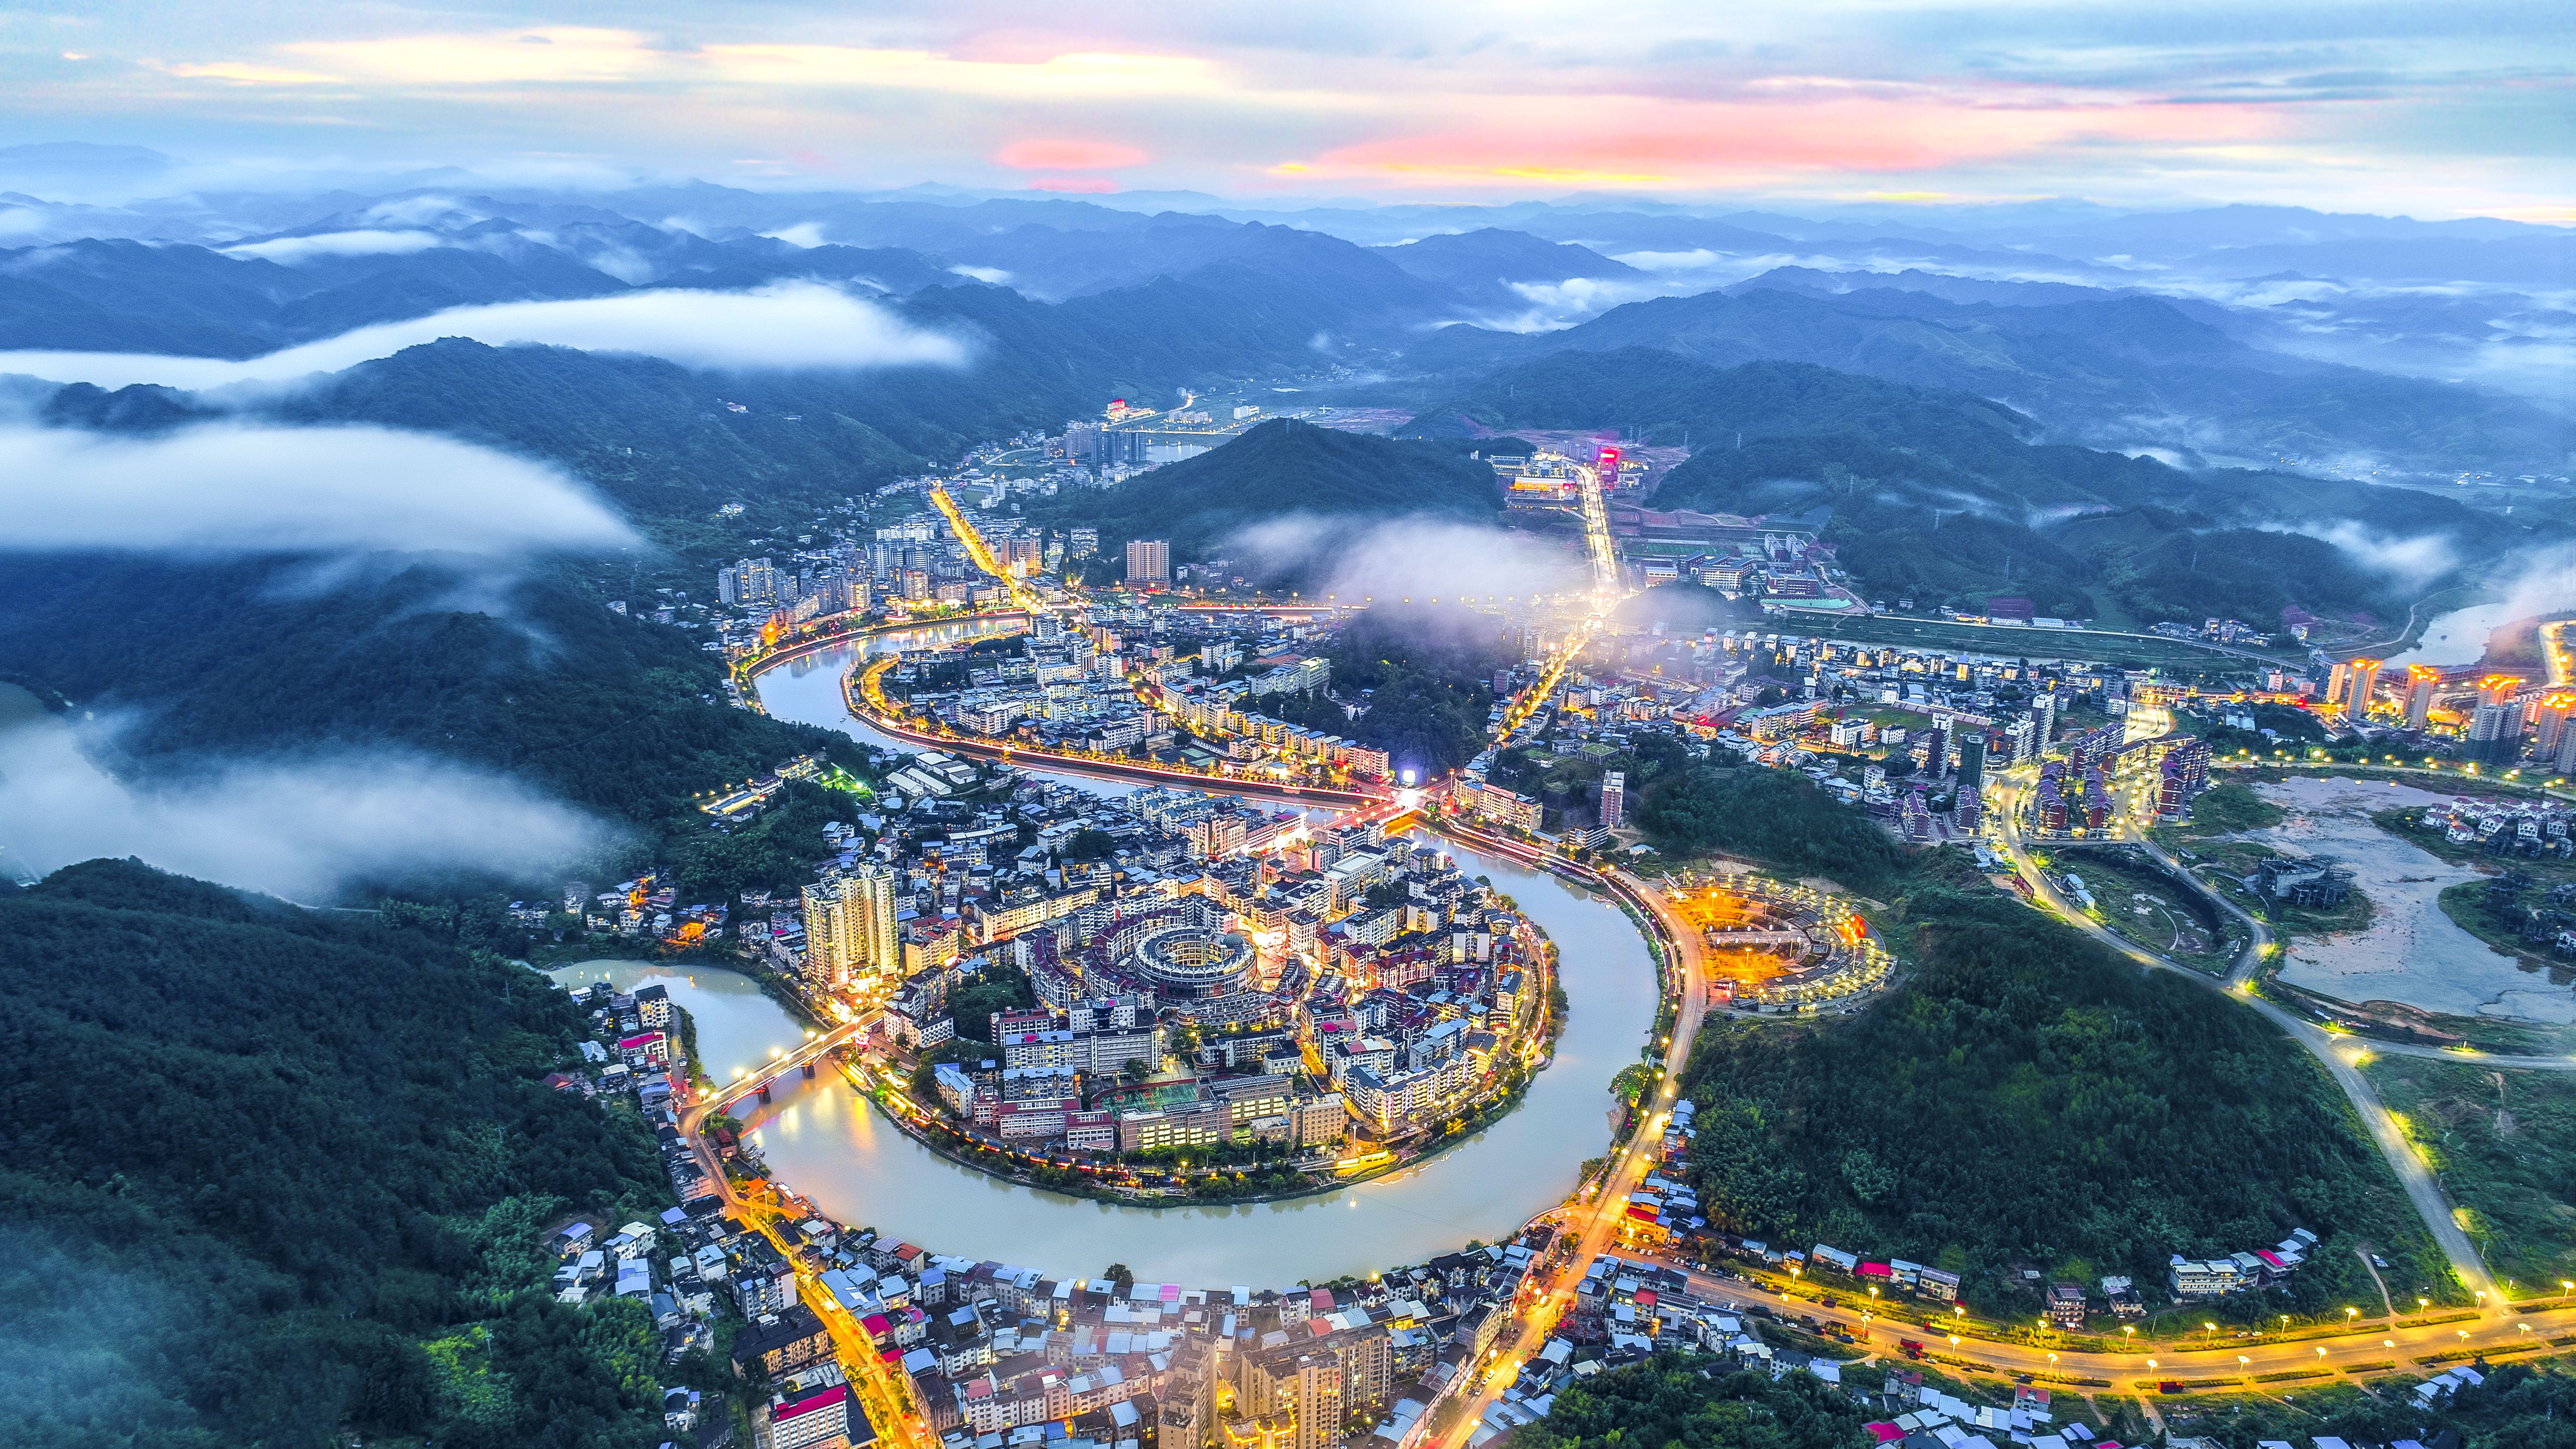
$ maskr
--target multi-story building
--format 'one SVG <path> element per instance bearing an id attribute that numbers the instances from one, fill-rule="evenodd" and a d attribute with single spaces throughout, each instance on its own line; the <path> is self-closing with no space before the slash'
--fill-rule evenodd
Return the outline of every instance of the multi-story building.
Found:
<path id="1" fill-rule="evenodd" d="M 1204 1147 L 1232 1141 L 1233 1121 L 1228 1105 L 1224 1101 L 1204 1100 L 1173 1108 L 1121 1114 L 1118 1121 L 1118 1149 L 1123 1152 L 1148 1151 L 1163 1147 Z"/>
<path id="2" fill-rule="evenodd" d="M 2508 699 L 2501 702 L 2480 702 L 2474 707 L 2461 753 L 2469 760 L 2484 764 L 2507 764 L 2519 757 L 2521 743 L 2521 726 L 2524 707 L 2519 701 Z"/>
<path id="3" fill-rule="evenodd" d="M 2555 759 L 2572 713 L 2576 715 L 2576 693 L 2550 691 L 2543 694 L 2531 708 L 2535 756 L 2542 760 Z"/>
<path id="4" fill-rule="evenodd" d="M 774 607 L 781 602 L 780 575 L 770 558 L 740 560 L 730 568 L 718 570 L 718 593 L 720 601 L 727 606 L 758 607 Z"/>
<path id="5" fill-rule="evenodd" d="M 2407 677 L 2407 691 L 2404 707 L 2404 723 L 2408 730 L 2420 733 L 2427 728 L 2431 709 L 2442 680 L 2441 670 L 2423 665 L 2409 665 Z"/>
<path id="6" fill-rule="evenodd" d="M 1609 771 L 1602 778 L 1598 821 L 1603 829 L 1616 830 L 1624 824 L 1625 805 L 1624 772 Z"/>
<path id="7" fill-rule="evenodd" d="M 1216 1443 L 1216 1390 L 1219 1370 L 1211 1344 L 1198 1335 L 1183 1335 L 1173 1345 L 1170 1369 L 1158 1396 L 1158 1449 L 1208 1449 Z"/>
<path id="8" fill-rule="evenodd" d="M 806 887 L 802 893 L 806 939 L 806 978 L 809 988 L 820 991 L 848 990 L 878 983 L 901 972 L 903 961 L 896 933 L 897 914 L 891 870 L 873 862 L 862 864 L 829 884 Z"/>
<path id="9" fill-rule="evenodd" d="M 796 1302 L 778 1313 L 762 1315 L 743 1325 L 737 1333 L 731 1357 L 737 1375 L 748 1379 L 765 1379 L 830 1356 L 832 1352 L 831 1334 L 812 1309 Z"/>
<path id="10" fill-rule="evenodd" d="M 1280 1449 L 1330 1449 L 1341 1442 L 1343 1418 L 1351 1411 L 1383 1402 L 1392 1388 L 1393 1358 L 1391 1339 L 1384 1325 L 1367 1326 L 1335 1328 L 1319 1336 L 1295 1336 L 1285 1343 L 1239 1355 L 1236 1383 L 1239 1407 L 1249 1418 L 1277 1413 L 1294 1417 L 1294 1431 Z"/>
<path id="11" fill-rule="evenodd" d="M 1132 540 L 1126 546 L 1127 578 L 1130 583 L 1168 583 L 1171 577 L 1168 540 Z"/>
<path id="12" fill-rule="evenodd" d="M 843 1449 L 872 1442 L 874 1434 L 845 1382 L 807 1393 L 783 1394 L 772 1400 L 764 1422 L 755 1424 L 755 1442 L 762 1449 Z"/>

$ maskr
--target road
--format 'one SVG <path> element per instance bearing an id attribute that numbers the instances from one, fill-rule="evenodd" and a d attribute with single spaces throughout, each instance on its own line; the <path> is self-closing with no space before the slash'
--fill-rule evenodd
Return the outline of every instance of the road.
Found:
<path id="1" fill-rule="evenodd" d="M 795 1267 L 800 1297 L 831 1331 L 839 1359 L 880 1439 L 890 1449 L 936 1449 L 940 1442 L 914 1404 L 906 1374 L 885 1362 L 864 1330 L 796 1256 L 796 1246 L 770 1205 L 740 1195 L 702 1131 L 707 1120 L 770 1080 L 798 1070 L 864 1034 L 879 1019 L 873 1014 L 807 1041 L 793 1053 L 691 1099 L 682 1112 L 678 1128 L 700 1166 L 723 1199 L 728 1212 L 764 1234 Z"/>
<path id="2" fill-rule="evenodd" d="M 1821 1295 L 1812 1289 L 1708 1272 L 1673 1261 L 1690 1276 L 1693 1295 L 1720 1304 L 1846 1327 L 1868 1348 L 1893 1357 L 1903 1339 L 1923 1343 L 1932 1359 L 1956 1367 L 2043 1379 L 2101 1379 L 2125 1391 L 2141 1380 L 2193 1381 L 2314 1369 L 2371 1368 L 2459 1351 L 2509 1353 L 2530 1343 L 2576 1333 L 2576 1304 L 2562 1299 L 2497 1316 L 2402 1326 L 2386 1321 L 2357 1320 L 2354 1332 L 2316 1336 L 2209 1337 L 2203 1347 L 2171 1342 L 2115 1352 L 2075 1351 L 2054 1333 L 2012 1342 L 1974 1336 L 1995 1331 L 1989 1322 L 1960 1322 L 1958 1340 L 1936 1305 L 1915 1300 L 1874 1300 L 1849 1292 Z M 1838 1305 L 1826 1308 L 1819 1296 L 1835 1297 Z"/>
<path id="3" fill-rule="evenodd" d="M 1607 875 L 1661 918 L 1677 948 L 1672 962 L 1679 980 L 1679 1005 L 1664 1056 L 1662 1079 L 1655 1093 L 1640 1105 L 1641 1120 L 1622 1151 L 1606 1169 L 1597 1192 L 1567 1210 L 1561 1231 L 1578 1234 L 1576 1250 L 1542 1282 L 1537 1299 L 1519 1311 L 1507 1336 L 1485 1363 L 1477 1365 L 1470 1395 L 1445 1442 L 1463 1446 L 1485 1412 L 1517 1378 L 1522 1365 L 1544 1345 L 1556 1321 L 1569 1306 L 1586 1264 L 1609 1249 L 1626 1217 L 1625 1202 L 1660 1156 L 1662 1120 L 1674 1102 L 1699 1020 L 1707 1008 L 1707 975 L 1697 934 L 1666 905 L 1662 895 L 1626 873 L 1612 869 Z"/>
<path id="4" fill-rule="evenodd" d="M 891 661 L 881 661 L 867 670 L 854 670 L 843 678 L 844 704 L 853 717 L 894 738 L 949 753 L 991 759 L 1023 768 L 1058 771 L 1132 783 L 1149 783 L 1303 804 L 1362 808 L 1385 804 L 1394 798 L 1394 791 L 1383 787 L 1365 789 L 1279 783 L 1144 764 L 1105 757 L 1079 756 L 921 728 L 882 703 L 876 679 Z"/>
<path id="5" fill-rule="evenodd" d="M 2041 906 L 2088 935 L 2148 967 L 2167 970 L 2256 1011 L 2317 1058 L 2352 1105 L 2426 1227 L 2463 1283 L 2483 1305 L 2502 1305 L 2506 1300 L 2445 1201 L 2429 1165 L 2407 1142 L 2357 1064 L 2384 1045 L 2337 1037 L 2254 992 L 2254 978 L 2274 941 L 2267 925 L 2203 882 L 2138 829 L 2123 832 L 2181 880 L 2248 928 L 2248 942 L 2225 981 L 2175 962 L 2117 934 L 2068 901 L 2031 858 L 2022 834 L 2018 808 L 2020 785 L 2006 784 L 1997 817 L 2006 854 Z M 2427 1054 L 2465 1060 L 2462 1055 L 2428 1050 Z"/>

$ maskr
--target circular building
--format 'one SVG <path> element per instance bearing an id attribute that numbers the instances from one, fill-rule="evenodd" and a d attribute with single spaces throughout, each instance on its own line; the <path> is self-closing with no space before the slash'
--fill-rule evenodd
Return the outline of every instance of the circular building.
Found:
<path id="1" fill-rule="evenodd" d="M 1214 926 L 1172 919 L 1141 933 L 1129 948 L 1125 964 L 1129 971 L 1155 985 L 1158 996 L 1177 1005 L 1237 994 L 1247 989 L 1257 965 L 1254 943 L 1245 936 Z"/>

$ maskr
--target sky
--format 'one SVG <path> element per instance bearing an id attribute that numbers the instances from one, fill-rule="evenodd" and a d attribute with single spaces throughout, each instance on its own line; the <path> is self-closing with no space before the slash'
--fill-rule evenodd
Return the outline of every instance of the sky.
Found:
<path id="1" fill-rule="evenodd" d="M 1971 8 L 1864 0 L 1775 3 L 1278 3 L 1134 4 L 867 3 L 245 6 L 57 0 L 0 12 L 0 144 L 79 141 L 151 146 L 191 164 L 155 185 L 281 184 L 314 172 L 461 166 L 498 181 L 578 185 L 689 177 L 756 187 L 877 188 L 921 183 L 1060 192 L 1184 189 L 1243 199 L 1503 200 L 1599 193 L 1707 200 L 1991 202 L 2063 195 L 2137 207 L 2248 200 L 2437 218 L 2472 214 L 2576 224 L 2575 6 L 2552 4 L 2081 3 L 2011 0 Z"/>

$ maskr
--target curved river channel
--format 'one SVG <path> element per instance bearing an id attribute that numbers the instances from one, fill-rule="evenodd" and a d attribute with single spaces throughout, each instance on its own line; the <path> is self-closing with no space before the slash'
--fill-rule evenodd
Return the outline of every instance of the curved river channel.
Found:
<path id="1" fill-rule="evenodd" d="M 1150 1210 L 1042 1192 L 953 1164 L 896 1130 L 834 1073 L 779 1083 L 772 1105 L 744 1104 L 775 1176 L 835 1218 L 941 1252 L 1018 1264 L 1055 1276 L 1097 1276 L 1113 1262 L 1127 1264 L 1139 1280 L 1206 1286 L 1279 1286 L 1369 1273 L 1504 1236 L 1572 1190 L 1581 1161 L 1608 1150 L 1611 1078 L 1645 1046 L 1657 1005 L 1653 966 L 1639 932 L 1607 899 L 1546 874 L 1443 842 L 1468 874 L 1486 876 L 1549 934 L 1560 950 L 1560 979 L 1572 1006 L 1553 1061 L 1506 1119 L 1410 1170 L 1340 1190 L 1278 1203 Z M 596 962 L 555 972 L 566 982 L 609 979 L 623 988 L 660 980 L 696 1019 L 700 1053 L 720 1079 L 802 1039 L 804 1030 L 747 979 L 729 972 L 629 962 Z M 848 716 L 838 680 L 869 643 L 824 650 L 773 668 L 756 681 L 763 704 L 773 716 L 842 730 L 879 746 L 898 745 Z M 1133 787 L 1063 775 L 1078 787 L 1115 795 Z"/>

